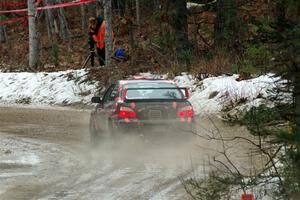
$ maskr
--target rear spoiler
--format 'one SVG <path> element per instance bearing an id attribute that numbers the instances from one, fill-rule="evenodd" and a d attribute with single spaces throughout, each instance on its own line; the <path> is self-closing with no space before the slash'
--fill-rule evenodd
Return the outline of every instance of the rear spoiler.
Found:
<path id="1" fill-rule="evenodd" d="M 153 90 L 168 89 L 172 89 L 181 90 L 183 92 L 185 99 L 188 99 L 190 97 L 189 88 L 185 87 L 162 87 L 158 88 L 148 87 L 148 88 L 146 87 L 144 88 L 128 88 L 124 89 L 124 97 L 126 100 L 126 94 L 128 90 Z"/>

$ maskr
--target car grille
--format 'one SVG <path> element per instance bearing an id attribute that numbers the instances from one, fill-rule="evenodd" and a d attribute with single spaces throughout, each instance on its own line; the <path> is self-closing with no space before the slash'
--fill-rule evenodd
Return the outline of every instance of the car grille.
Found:
<path id="1" fill-rule="evenodd" d="M 157 120 L 162 119 L 162 114 L 161 110 L 149 110 L 148 116 L 150 120 Z"/>

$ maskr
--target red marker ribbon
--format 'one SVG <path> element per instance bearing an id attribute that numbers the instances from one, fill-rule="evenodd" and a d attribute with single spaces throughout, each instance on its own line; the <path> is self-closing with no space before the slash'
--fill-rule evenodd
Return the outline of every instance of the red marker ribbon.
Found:
<path id="1" fill-rule="evenodd" d="M 40 11 L 41 10 L 46 10 L 50 9 L 59 8 L 65 7 L 78 5 L 82 4 L 93 3 L 91 2 L 96 2 L 96 0 L 77 0 L 79 1 L 74 1 L 66 3 L 59 4 L 48 6 L 41 7 L 37 7 L 36 10 Z M 15 13 L 26 12 L 29 10 L 26 8 L 24 9 L 7 10 L 0 10 L 0 14 L 11 13 Z"/>
<path id="2" fill-rule="evenodd" d="M 15 23 L 22 21 L 25 21 L 23 20 L 27 19 L 27 15 L 26 17 L 21 17 L 14 19 L 1 22 L 0 21 L 0 25 L 4 25 L 8 24 Z"/>
<path id="3" fill-rule="evenodd" d="M 14 7 L 27 5 L 27 2 L 25 1 L 21 2 L 0 2 L 0 6 Z M 36 0 L 37 3 L 40 3 L 44 0 Z"/>
<path id="4" fill-rule="evenodd" d="M 23 6 L 27 4 L 26 2 L 0 2 L 0 6 L 12 6 L 10 7 L 15 6 Z"/>

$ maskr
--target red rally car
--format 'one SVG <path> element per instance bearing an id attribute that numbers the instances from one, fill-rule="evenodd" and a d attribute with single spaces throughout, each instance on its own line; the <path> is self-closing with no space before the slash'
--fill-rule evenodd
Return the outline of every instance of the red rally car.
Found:
<path id="1" fill-rule="evenodd" d="M 102 98 L 96 96 L 92 98 L 92 103 L 97 103 L 94 110 L 91 112 L 90 121 L 90 130 L 91 140 L 96 140 L 99 136 L 106 135 L 113 136 L 119 134 L 123 134 L 127 132 L 136 132 L 145 134 L 154 127 L 159 131 L 164 132 L 172 129 L 182 133 L 193 132 L 194 128 L 194 113 L 192 105 L 188 100 L 189 96 L 188 88 L 180 88 L 173 82 L 169 80 L 155 79 L 148 79 L 140 77 L 134 77 L 136 78 L 125 80 L 120 80 L 111 85 L 105 92 Z"/>

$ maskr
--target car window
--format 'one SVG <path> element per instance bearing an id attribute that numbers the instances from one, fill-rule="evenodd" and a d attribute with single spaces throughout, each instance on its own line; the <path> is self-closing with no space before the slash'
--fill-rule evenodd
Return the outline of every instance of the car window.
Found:
<path id="1" fill-rule="evenodd" d="M 118 92 L 118 87 L 116 86 L 114 86 L 113 89 L 108 98 L 108 101 L 114 101 L 116 96 Z"/>
<path id="2" fill-rule="evenodd" d="M 176 85 L 172 84 L 173 83 L 161 82 L 134 82 L 130 83 L 127 83 L 129 89 L 130 88 L 134 88 L 132 87 L 137 88 L 176 88 Z"/>
<path id="3" fill-rule="evenodd" d="M 112 93 L 112 92 L 116 86 L 116 84 L 114 84 L 110 86 L 106 91 L 103 97 L 103 102 L 106 103 L 108 101 L 110 101 Z"/>
<path id="4" fill-rule="evenodd" d="M 183 99 L 184 97 L 180 89 L 176 88 L 146 88 L 131 88 L 133 89 L 128 89 L 126 96 L 127 99 Z"/>
<path id="5" fill-rule="evenodd" d="M 128 83 L 128 90 L 126 94 L 126 98 L 131 99 L 184 99 L 184 95 L 180 89 L 174 84 L 166 82 L 159 82 L 155 81 L 153 82 L 142 82 Z"/>

